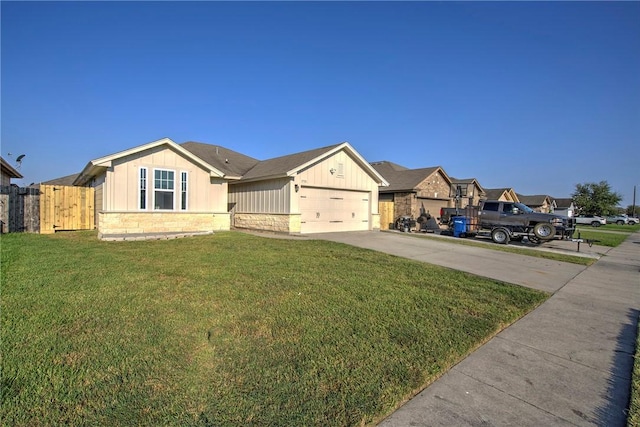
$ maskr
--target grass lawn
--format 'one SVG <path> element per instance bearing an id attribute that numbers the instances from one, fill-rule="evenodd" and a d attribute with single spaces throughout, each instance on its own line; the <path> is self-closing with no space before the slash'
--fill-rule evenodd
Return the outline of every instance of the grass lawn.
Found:
<path id="1" fill-rule="evenodd" d="M 309 425 L 340 426 L 370 424 L 376 422 L 506 326 L 543 302 L 548 294 L 438 267 L 325 241 L 271 239 L 232 232 L 166 241 L 124 242 L 100 242 L 92 231 L 50 235 L 10 234 L 1 236 L 1 417 L 3 425 L 20 426 L 59 425 Z"/>
<path id="2" fill-rule="evenodd" d="M 578 227 L 577 231 L 574 233 L 573 238 L 578 238 L 578 236 L 583 239 L 598 240 L 594 244 L 602 246 L 615 247 L 621 244 L 629 236 L 629 232 L 625 233 L 617 232 L 609 232 L 612 231 L 620 231 L 608 227 L 623 227 L 614 225 L 612 226 L 609 225 L 595 228 L 590 226 L 586 227 Z M 632 227 L 626 226 L 630 228 Z"/>

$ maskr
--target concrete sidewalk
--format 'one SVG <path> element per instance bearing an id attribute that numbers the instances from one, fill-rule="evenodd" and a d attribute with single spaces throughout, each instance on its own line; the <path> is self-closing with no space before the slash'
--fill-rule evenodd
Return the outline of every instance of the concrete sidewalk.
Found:
<path id="1" fill-rule="evenodd" d="M 460 269 L 484 276 L 554 292 L 553 296 L 538 308 L 503 331 L 461 362 L 382 422 L 380 426 L 511 426 L 572 425 L 625 426 L 640 302 L 640 233 L 635 233 L 617 248 L 613 248 L 588 268 L 498 252 L 489 249 L 433 247 L 433 243 L 419 244 L 412 241 L 425 239 L 405 238 L 397 248 L 393 248 L 393 240 L 379 232 L 378 236 L 353 233 L 349 239 L 326 235 L 329 239 L 376 249 L 386 252 Z M 437 254 L 437 250 L 449 251 L 449 257 Z M 504 271 L 505 263 L 518 273 Z"/>

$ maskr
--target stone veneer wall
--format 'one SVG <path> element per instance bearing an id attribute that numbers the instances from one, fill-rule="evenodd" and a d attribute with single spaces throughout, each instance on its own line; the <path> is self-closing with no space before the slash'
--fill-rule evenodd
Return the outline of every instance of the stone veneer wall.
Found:
<path id="1" fill-rule="evenodd" d="M 301 216 L 298 214 L 278 214 L 256 213 L 236 213 L 234 216 L 234 227 L 238 228 L 287 233 L 301 233 Z"/>
<path id="2" fill-rule="evenodd" d="M 156 212 L 98 212 L 98 230 L 100 235 L 136 234 L 155 233 L 205 232 L 230 230 L 230 213 L 225 213 Z"/>
<path id="3" fill-rule="evenodd" d="M 401 216 L 413 216 L 414 198 L 414 193 L 394 193 L 394 220 Z"/>

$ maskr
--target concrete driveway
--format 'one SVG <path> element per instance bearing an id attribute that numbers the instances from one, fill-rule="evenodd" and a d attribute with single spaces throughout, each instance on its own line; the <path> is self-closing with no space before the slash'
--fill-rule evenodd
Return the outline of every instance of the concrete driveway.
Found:
<path id="1" fill-rule="evenodd" d="M 488 242 L 486 248 L 458 244 L 453 237 L 428 238 L 403 233 L 369 231 L 371 232 L 327 233 L 313 235 L 313 237 L 365 248 L 467 272 L 489 278 L 549 292 L 555 292 L 587 268 L 583 266 L 499 251 L 490 248 L 496 243 Z"/>

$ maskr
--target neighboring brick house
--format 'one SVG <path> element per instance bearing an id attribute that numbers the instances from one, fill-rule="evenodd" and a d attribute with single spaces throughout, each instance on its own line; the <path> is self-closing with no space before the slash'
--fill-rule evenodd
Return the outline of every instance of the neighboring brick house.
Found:
<path id="1" fill-rule="evenodd" d="M 379 201 L 384 202 L 393 202 L 393 212 L 394 220 L 401 216 L 411 216 L 415 219 L 425 212 L 438 217 L 441 208 L 451 206 L 451 197 L 452 181 L 441 166 L 417 169 L 410 169 L 388 161 L 381 161 L 370 164 L 389 182 L 389 187 L 379 187 Z"/>
<path id="2" fill-rule="evenodd" d="M 519 201 L 533 209 L 534 211 L 544 213 L 549 213 L 554 211 L 555 207 L 555 202 L 550 196 L 544 195 L 525 195 L 517 194 Z"/>
<path id="3" fill-rule="evenodd" d="M 476 207 L 481 199 L 485 198 L 485 191 L 475 178 L 459 179 L 455 178 L 451 178 L 453 187 L 457 191 L 457 187 L 460 187 L 460 205 L 457 207 L 463 208 L 469 205 Z M 453 198 L 449 207 L 455 207 L 455 201 Z"/>
<path id="4" fill-rule="evenodd" d="M 495 189 L 485 189 L 485 194 L 483 199 L 488 200 L 497 200 L 514 202 L 518 202 L 520 201 L 515 191 L 511 188 L 497 188 Z"/>

